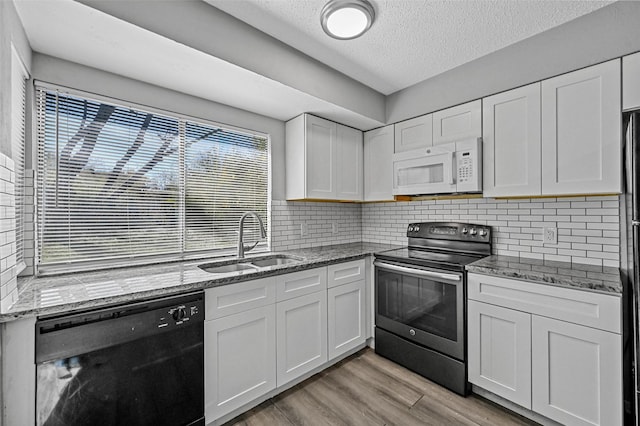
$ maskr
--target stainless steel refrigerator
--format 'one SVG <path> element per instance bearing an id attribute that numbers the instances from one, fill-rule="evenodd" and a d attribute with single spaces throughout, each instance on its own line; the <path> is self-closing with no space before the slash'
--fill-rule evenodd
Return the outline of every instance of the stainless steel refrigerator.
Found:
<path id="1" fill-rule="evenodd" d="M 640 342 L 640 110 L 623 114 L 624 154 L 624 177 L 625 189 L 623 194 L 620 198 L 620 233 L 621 277 L 623 281 L 623 310 L 624 322 L 623 331 L 624 339 L 623 356 L 625 424 L 631 425 L 638 424 L 640 409 Z"/>

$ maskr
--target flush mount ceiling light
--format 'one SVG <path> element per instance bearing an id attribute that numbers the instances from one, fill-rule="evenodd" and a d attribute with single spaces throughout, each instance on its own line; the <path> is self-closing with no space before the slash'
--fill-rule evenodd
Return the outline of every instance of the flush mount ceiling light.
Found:
<path id="1" fill-rule="evenodd" d="M 366 0 L 331 0 L 323 8 L 321 14 L 321 24 L 324 31 L 330 36 L 337 39 L 344 40 L 353 39 L 360 36 L 370 28 L 375 18 L 375 12 L 373 6 Z"/>

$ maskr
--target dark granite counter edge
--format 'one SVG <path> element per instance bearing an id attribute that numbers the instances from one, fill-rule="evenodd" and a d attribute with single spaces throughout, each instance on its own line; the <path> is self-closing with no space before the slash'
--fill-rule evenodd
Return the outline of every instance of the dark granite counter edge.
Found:
<path id="1" fill-rule="evenodd" d="M 26 309 L 15 309 L 11 308 L 6 312 L 0 313 L 0 323 L 12 321 L 22 318 L 42 316 L 63 315 L 74 311 L 91 310 L 116 305 L 168 296 L 173 296 L 246 281 L 292 273 L 365 258 L 377 252 L 400 247 L 393 245 L 371 243 L 372 248 L 368 250 L 353 250 L 357 252 L 350 254 L 330 254 L 325 258 L 314 260 L 307 260 L 300 263 L 274 266 L 268 269 L 237 275 L 229 275 L 168 287 L 160 287 L 156 289 L 102 297 L 98 297 L 73 303 L 64 303 L 59 305 Z M 322 251 L 328 248 L 344 246 L 347 250 L 350 244 L 334 246 L 309 248 L 297 250 L 276 252 L 298 256 L 309 252 Z M 78 279 L 72 274 L 68 274 L 69 278 L 82 284 L 88 284 Z M 37 277 L 29 280 L 37 283 Z M 203 263 L 191 261 L 182 263 Z M 24 290 L 31 284 L 27 284 Z"/>
<path id="2" fill-rule="evenodd" d="M 523 270 L 507 266 L 501 266 L 496 263 L 488 265 L 482 264 L 488 262 L 489 258 L 484 259 L 473 263 L 466 266 L 466 270 L 471 273 L 476 273 L 484 275 L 513 279 L 558 287 L 591 292 L 615 296 L 622 296 L 622 283 L 619 272 L 616 268 L 606 268 L 609 270 L 615 270 L 618 272 L 599 273 L 594 270 L 593 271 L 577 269 L 580 273 L 575 276 L 568 275 L 565 271 L 572 271 L 572 264 L 568 263 L 553 262 L 555 267 L 562 266 L 565 273 L 555 273 L 548 270 L 544 270 L 540 271 L 527 269 Z M 512 263 L 516 258 L 492 255 L 491 258 L 508 259 Z M 579 265 L 580 268 L 584 267 L 588 269 L 588 265 Z M 535 266 L 528 263 L 527 266 Z M 580 274 L 584 271 L 584 275 Z"/>

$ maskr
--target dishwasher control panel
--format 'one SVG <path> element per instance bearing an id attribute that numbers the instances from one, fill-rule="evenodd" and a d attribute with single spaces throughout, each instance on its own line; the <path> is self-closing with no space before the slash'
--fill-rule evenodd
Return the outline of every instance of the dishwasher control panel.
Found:
<path id="1" fill-rule="evenodd" d="M 167 307 L 164 311 L 159 311 L 158 328 L 162 328 L 174 326 L 179 326 L 189 324 L 192 320 L 202 321 L 204 312 L 203 303 L 202 299 L 189 303 Z"/>

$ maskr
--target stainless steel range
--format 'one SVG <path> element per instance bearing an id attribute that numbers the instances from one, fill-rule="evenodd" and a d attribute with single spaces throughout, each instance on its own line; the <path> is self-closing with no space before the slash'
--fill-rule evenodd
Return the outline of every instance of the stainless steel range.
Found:
<path id="1" fill-rule="evenodd" d="M 462 395 L 468 393 L 466 339 L 466 280 L 465 265 L 491 254 L 491 230 L 489 226 L 462 223 L 427 222 L 410 224 L 407 229 L 408 247 L 377 253 L 375 263 L 375 289 L 376 307 L 375 352 L 396 362 Z"/>

